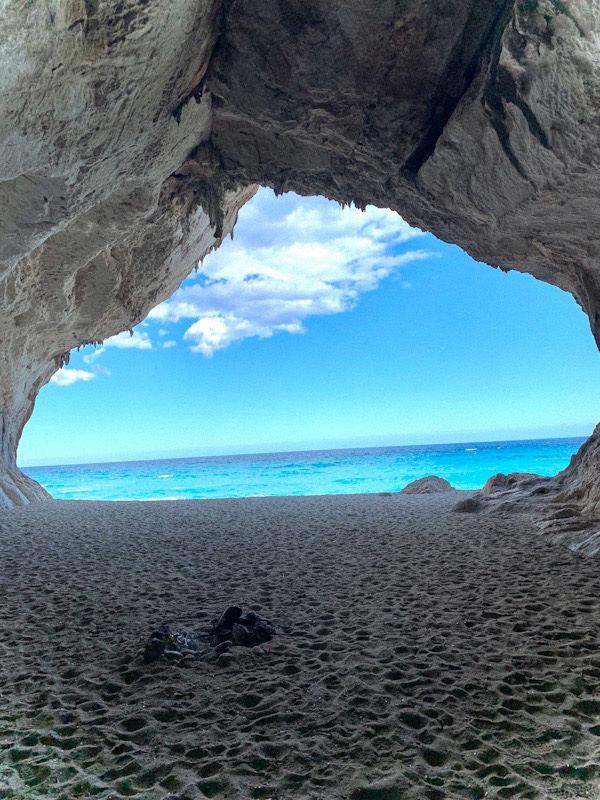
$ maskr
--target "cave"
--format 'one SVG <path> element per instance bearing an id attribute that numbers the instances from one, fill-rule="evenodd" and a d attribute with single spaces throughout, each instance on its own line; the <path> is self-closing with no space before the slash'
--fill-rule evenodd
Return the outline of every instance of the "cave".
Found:
<path id="1" fill-rule="evenodd" d="M 600 274 L 596 231 L 600 210 L 597 36 L 600 29 L 600 10 L 589 0 L 375 0 L 371 3 L 287 0 L 180 0 L 176 3 L 51 0 L 46 4 L 16 0 L 8 5 L 0 21 L 3 49 L 1 163 L 2 320 L 0 330 L 0 502 L 5 509 L 48 497 L 45 491 L 16 467 L 17 445 L 39 390 L 68 359 L 71 350 L 132 328 L 173 291 L 200 260 L 234 230 L 237 212 L 259 186 L 397 210 L 410 224 L 429 231 L 487 264 L 530 273 L 571 293 L 589 317 L 592 334 L 600 345 Z M 542 503 L 547 495 L 577 511 L 581 528 L 593 528 L 600 515 L 600 432 L 598 428 L 565 471 L 534 496 L 521 491 L 516 500 Z"/>
<path id="2" fill-rule="evenodd" d="M 385 493 L 321 500 L 302 497 L 227 499 L 193 504 L 159 503 L 45 503 L 47 492 L 17 468 L 17 446 L 40 389 L 68 360 L 71 350 L 134 328 L 233 230 L 239 209 L 262 187 L 395 210 L 407 221 L 489 265 L 525 272 L 571 293 L 589 319 L 592 334 L 600 347 L 600 274 L 597 232 L 600 215 L 600 4 L 588 0 L 103 0 L 5 0 L 0 17 L 0 262 L 0 500 L 3 558 L 0 586 L 2 697 L 1 797 L 139 797 L 162 800 L 296 797 L 354 799 L 592 796 L 598 790 L 600 726 L 597 561 L 583 556 L 600 550 L 600 426 L 562 473 L 478 496 L 469 508 L 451 508 L 442 491 L 429 497 Z M 232 602 L 247 610 L 244 623 L 272 620 L 276 635 L 263 646 L 235 647 L 233 631 L 204 658 L 171 648 L 180 630 L 202 630 Z M 141 658 L 136 647 L 158 630 L 159 658 Z M 532 534 L 532 517 L 556 538 Z"/>

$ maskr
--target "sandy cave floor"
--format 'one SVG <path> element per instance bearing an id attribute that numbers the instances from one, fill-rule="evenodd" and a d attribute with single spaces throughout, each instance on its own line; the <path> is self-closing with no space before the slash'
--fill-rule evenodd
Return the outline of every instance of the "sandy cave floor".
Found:
<path id="1" fill-rule="evenodd" d="M 451 513 L 454 493 L 433 496 L 369 495 L 143 503 L 53 502 L 15 510 L 0 520 L 0 798 L 143 798 L 149 800 L 212 798 L 306 798 L 362 800 L 465 798 L 600 798 L 600 565 L 535 532 L 527 518 Z M 270 617 L 281 634 L 261 649 L 239 651 L 233 664 L 140 664 L 137 654 L 152 629 L 164 621 L 190 626 L 205 624 L 232 602 Z"/>

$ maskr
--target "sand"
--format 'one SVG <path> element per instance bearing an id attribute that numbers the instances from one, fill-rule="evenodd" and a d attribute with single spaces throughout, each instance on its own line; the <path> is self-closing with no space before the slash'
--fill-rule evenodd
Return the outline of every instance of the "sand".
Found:
<path id="1" fill-rule="evenodd" d="M 368 800 L 463 798 L 600 798 L 600 581 L 599 564 L 538 533 L 527 517 L 451 513 L 455 492 L 430 496 L 374 495 L 142 503 L 50 502 L 12 511 L 0 521 L 0 797 L 176 800 L 203 798 L 306 798 Z M 138 654 L 150 632 L 161 622 L 185 626 L 206 624 L 232 602 L 272 618 L 280 634 L 263 648 L 237 649 L 233 663 L 141 664 Z"/>

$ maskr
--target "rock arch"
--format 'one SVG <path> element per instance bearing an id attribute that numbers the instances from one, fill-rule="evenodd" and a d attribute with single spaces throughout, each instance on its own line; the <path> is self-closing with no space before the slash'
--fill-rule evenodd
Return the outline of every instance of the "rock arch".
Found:
<path id="1" fill-rule="evenodd" d="M 600 76 L 598 63 L 600 10 L 593 0 L 306 0 L 190 0 L 45 0 L 7 0 L 0 23 L 0 265 L 0 503 L 7 507 L 43 497 L 45 492 L 16 469 L 16 447 L 39 390 L 76 346 L 106 338 L 139 322 L 155 304 L 168 297 L 197 261 L 233 229 L 237 211 L 259 184 L 364 205 L 369 203 L 397 210 L 411 223 L 459 245 L 476 258 L 496 266 L 529 272 L 572 293 L 589 317 L 592 331 L 600 345 L 600 275 L 597 231 L 600 227 Z M 573 496 L 590 516 L 600 516 L 600 434 L 594 435 L 561 478 L 564 497 Z"/>

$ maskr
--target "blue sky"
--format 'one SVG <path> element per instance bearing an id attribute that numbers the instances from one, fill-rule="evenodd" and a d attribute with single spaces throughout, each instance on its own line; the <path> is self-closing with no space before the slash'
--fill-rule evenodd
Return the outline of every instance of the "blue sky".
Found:
<path id="1" fill-rule="evenodd" d="M 586 318 L 570 295 L 517 272 L 505 273 L 475 262 L 458 249 L 410 227 L 390 210 L 343 208 L 322 198 L 277 197 L 264 188 L 240 212 L 234 238 L 208 257 L 175 294 L 134 330 L 72 354 L 71 361 L 41 392 L 18 449 L 20 466 L 302 449 L 588 435 L 600 417 L 600 361 Z"/>

